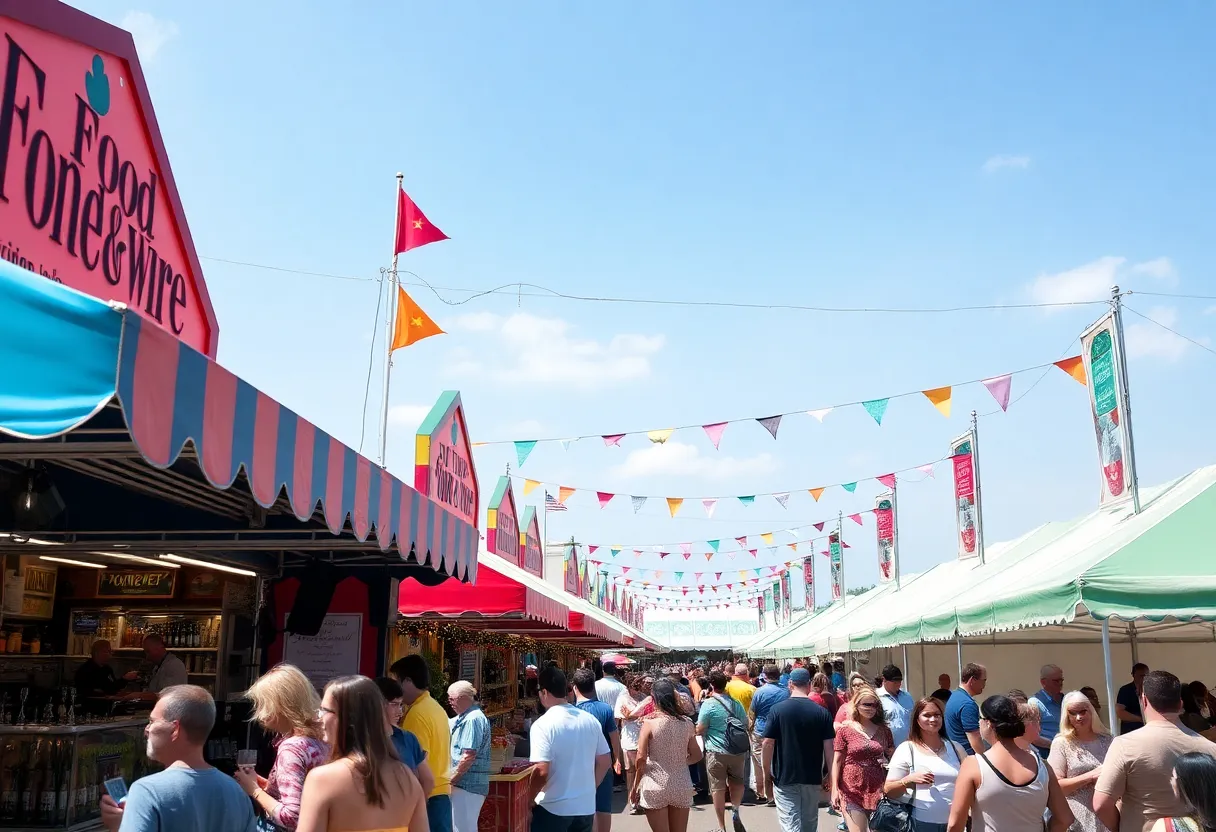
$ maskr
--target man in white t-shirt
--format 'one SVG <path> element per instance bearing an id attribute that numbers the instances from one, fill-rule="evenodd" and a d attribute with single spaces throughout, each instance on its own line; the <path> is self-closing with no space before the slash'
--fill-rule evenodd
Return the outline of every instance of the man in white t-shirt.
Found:
<path id="1" fill-rule="evenodd" d="M 621 694 L 626 693 L 626 687 L 618 677 L 617 667 L 614 662 L 609 661 L 604 663 L 602 667 L 603 673 L 603 678 L 596 681 L 595 686 L 596 698 L 600 701 L 606 703 L 615 713 L 617 701 Z"/>
<path id="2" fill-rule="evenodd" d="M 592 832 L 596 809 L 596 787 L 604 778 L 611 764 L 611 753 L 600 722 L 592 715 L 569 704 L 567 700 L 569 686 L 565 675 L 558 667 L 548 667 L 539 674 L 539 699 L 546 712 L 533 722 L 530 733 L 531 761 L 537 765 L 532 780 L 538 789 L 531 824 L 531 832 Z"/>

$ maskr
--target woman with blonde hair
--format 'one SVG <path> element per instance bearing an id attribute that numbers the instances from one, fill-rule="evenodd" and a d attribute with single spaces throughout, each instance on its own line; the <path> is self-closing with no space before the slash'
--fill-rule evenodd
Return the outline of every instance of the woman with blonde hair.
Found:
<path id="1" fill-rule="evenodd" d="M 1075 818 L 1074 828 L 1086 832 L 1107 832 L 1105 825 L 1097 818 L 1093 808 L 1094 790 L 1105 758 L 1112 742 L 1112 737 L 1096 712 L 1090 699 L 1078 690 L 1066 695 L 1063 700 L 1060 732 L 1052 741 L 1048 763 L 1054 771 Z"/>
<path id="2" fill-rule="evenodd" d="M 259 828 L 267 832 L 271 830 L 295 830 L 299 822 L 301 799 L 305 777 L 311 769 L 327 761 L 331 749 L 320 739 L 322 730 L 318 717 L 320 699 L 308 678 L 295 666 L 281 663 L 259 678 L 244 695 L 253 705 L 253 719 L 276 737 L 276 758 L 267 778 L 262 778 L 252 770 L 239 769 L 233 776 L 252 799 L 259 813 Z"/>
<path id="3" fill-rule="evenodd" d="M 850 718 L 840 724 L 836 732 L 831 778 L 832 794 L 831 804 L 840 812 L 846 821 L 848 832 L 866 832 L 869 827 L 869 819 L 883 795 L 887 762 L 895 752 L 893 735 L 887 725 L 883 708 L 874 689 L 866 686 L 855 689 L 849 704 Z"/>

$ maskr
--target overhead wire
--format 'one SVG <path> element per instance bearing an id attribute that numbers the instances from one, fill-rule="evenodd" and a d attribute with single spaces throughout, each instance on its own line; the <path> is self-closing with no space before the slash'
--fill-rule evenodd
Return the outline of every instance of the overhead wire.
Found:
<path id="1" fill-rule="evenodd" d="M 1174 329 L 1124 304 L 1122 308 L 1127 311 L 1160 328 L 1210 353 L 1216 355 L 1216 351 L 1209 346 Z"/>

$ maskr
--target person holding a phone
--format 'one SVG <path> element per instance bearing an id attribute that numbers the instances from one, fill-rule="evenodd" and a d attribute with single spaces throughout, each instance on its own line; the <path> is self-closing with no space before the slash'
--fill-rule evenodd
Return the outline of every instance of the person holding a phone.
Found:
<path id="1" fill-rule="evenodd" d="M 147 757 L 165 767 L 163 771 L 145 776 L 134 782 L 123 801 L 117 784 L 107 783 L 107 791 L 119 792 L 120 801 L 108 794 L 101 799 L 101 821 L 108 832 L 193 832 L 256 832 L 254 812 L 250 801 L 235 780 L 204 762 L 204 746 L 217 718 L 215 704 L 210 694 L 199 686 L 179 685 L 164 689 L 152 710 L 145 731 Z"/>

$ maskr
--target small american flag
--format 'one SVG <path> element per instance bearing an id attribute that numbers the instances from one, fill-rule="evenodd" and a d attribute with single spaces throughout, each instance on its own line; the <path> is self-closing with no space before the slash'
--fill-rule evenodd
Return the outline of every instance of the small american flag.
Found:
<path id="1" fill-rule="evenodd" d="M 547 512 L 568 511 L 568 507 L 561 503 L 546 491 L 545 496 L 545 509 Z"/>

